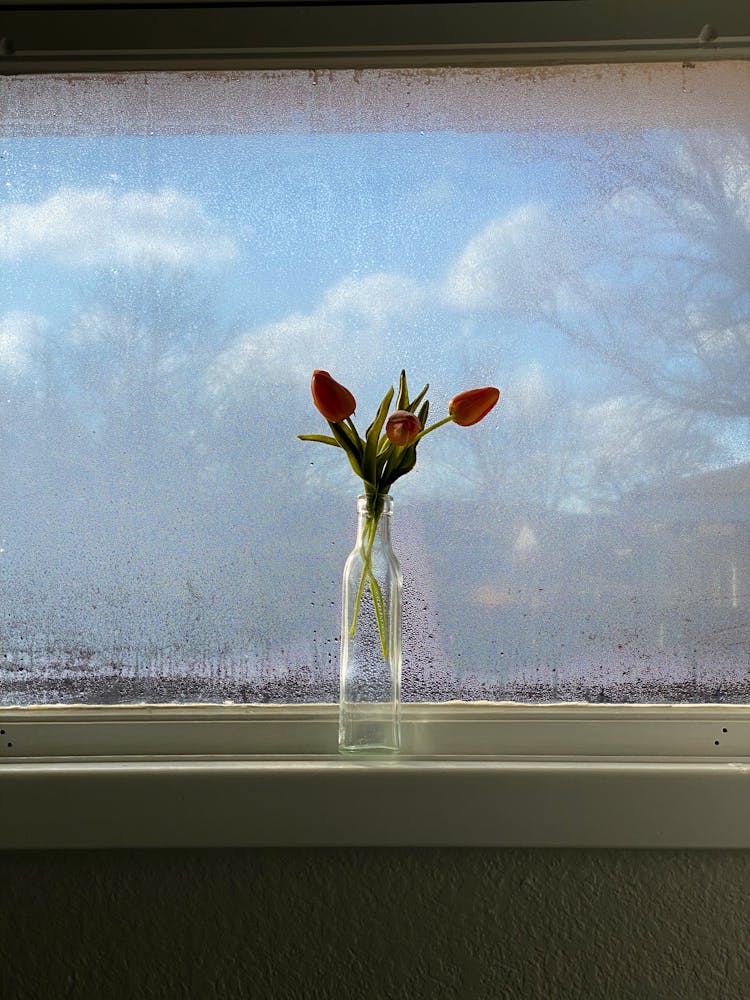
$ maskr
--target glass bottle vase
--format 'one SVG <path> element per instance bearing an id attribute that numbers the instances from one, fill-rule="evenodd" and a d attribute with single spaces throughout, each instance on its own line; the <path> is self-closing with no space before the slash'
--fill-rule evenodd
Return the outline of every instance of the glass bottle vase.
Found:
<path id="1" fill-rule="evenodd" d="M 401 679 L 402 577 L 399 563 L 391 546 L 390 525 L 393 502 L 390 496 L 362 496 L 357 501 L 358 522 L 356 544 L 348 558 L 343 571 L 340 678 L 339 750 L 345 753 L 394 753 L 400 750 L 399 710 Z"/>

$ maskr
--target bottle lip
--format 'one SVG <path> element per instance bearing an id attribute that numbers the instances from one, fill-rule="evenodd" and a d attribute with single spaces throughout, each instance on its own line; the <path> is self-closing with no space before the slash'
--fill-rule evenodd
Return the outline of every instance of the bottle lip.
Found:
<path id="1" fill-rule="evenodd" d="M 357 499 L 357 507 L 358 513 L 367 514 L 369 507 L 369 497 L 365 494 L 360 494 Z M 390 494 L 382 496 L 382 507 L 381 514 L 390 514 L 393 506 L 393 498 Z"/>

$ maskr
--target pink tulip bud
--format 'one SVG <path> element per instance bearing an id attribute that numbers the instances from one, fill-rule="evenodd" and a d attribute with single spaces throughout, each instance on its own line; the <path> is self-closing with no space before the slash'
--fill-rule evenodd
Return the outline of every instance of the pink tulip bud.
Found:
<path id="1" fill-rule="evenodd" d="M 465 391 L 453 397 L 449 404 L 448 411 L 454 422 L 460 426 L 470 426 L 477 423 L 485 417 L 496 404 L 500 394 L 498 389 L 493 387 L 485 387 Z"/>
<path id="2" fill-rule="evenodd" d="M 400 446 L 405 446 L 413 443 L 418 436 L 422 429 L 421 423 L 416 415 L 406 410 L 396 410 L 389 417 L 386 424 L 386 435 L 391 443 Z"/>
<path id="3" fill-rule="evenodd" d="M 328 372 L 323 370 L 315 370 L 312 375 L 311 390 L 313 401 L 315 406 L 325 419 L 333 423 L 337 423 L 352 415 L 356 408 L 356 400 L 350 391 L 332 378 Z"/>

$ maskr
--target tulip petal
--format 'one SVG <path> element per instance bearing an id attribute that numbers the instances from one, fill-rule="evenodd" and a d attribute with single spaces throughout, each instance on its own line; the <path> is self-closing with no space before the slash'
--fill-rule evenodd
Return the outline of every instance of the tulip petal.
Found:
<path id="1" fill-rule="evenodd" d="M 472 426 L 484 418 L 496 404 L 500 394 L 498 389 L 494 387 L 484 387 L 465 391 L 455 396 L 449 403 L 448 412 L 453 421 L 460 426 Z"/>
<path id="2" fill-rule="evenodd" d="M 335 380 L 327 371 L 315 369 L 311 379 L 311 392 L 314 405 L 327 421 L 338 423 L 349 417 L 355 412 L 356 406 L 355 398 L 347 388 Z"/>
<path id="3" fill-rule="evenodd" d="M 395 410 L 388 418 L 385 427 L 385 435 L 395 446 L 404 447 L 414 442 L 421 431 L 422 426 L 417 416 L 408 410 Z"/>

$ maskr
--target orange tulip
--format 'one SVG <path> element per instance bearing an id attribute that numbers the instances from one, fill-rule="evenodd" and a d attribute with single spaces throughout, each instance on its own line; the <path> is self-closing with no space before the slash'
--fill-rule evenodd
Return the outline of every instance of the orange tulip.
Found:
<path id="1" fill-rule="evenodd" d="M 421 423 L 416 415 L 407 410 L 396 410 L 389 416 L 385 429 L 386 435 L 391 443 L 400 446 L 409 445 L 415 441 L 422 429 Z"/>
<path id="2" fill-rule="evenodd" d="M 350 391 L 332 378 L 328 372 L 323 370 L 315 370 L 312 375 L 311 386 L 312 397 L 315 406 L 325 419 L 333 423 L 337 423 L 352 415 L 356 408 L 356 400 Z"/>
<path id="3" fill-rule="evenodd" d="M 455 396 L 449 403 L 448 412 L 454 422 L 460 426 L 470 426 L 477 423 L 485 417 L 496 404 L 500 394 L 498 389 L 494 387 L 485 387 L 465 391 Z"/>

